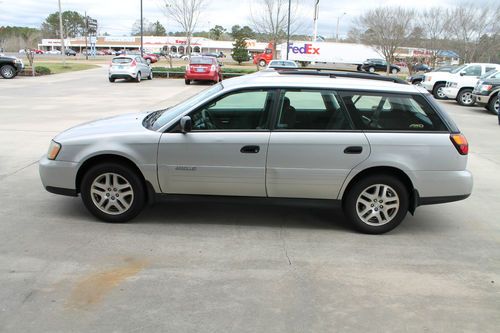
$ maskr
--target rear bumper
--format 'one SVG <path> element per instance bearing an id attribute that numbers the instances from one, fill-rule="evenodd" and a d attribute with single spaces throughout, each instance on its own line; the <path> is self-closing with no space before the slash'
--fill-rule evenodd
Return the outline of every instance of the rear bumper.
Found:
<path id="1" fill-rule="evenodd" d="M 431 204 L 433 201 L 442 200 L 438 203 L 460 200 L 458 199 L 446 201 L 446 198 L 450 198 L 459 197 L 466 198 L 472 193 L 473 183 L 473 175 L 467 170 L 463 170 L 461 171 L 417 171 L 413 173 L 414 179 L 414 187 L 419 193 L 421 200 L 427 204 Z M 444 199 L 426 199 L 429 198 L 437 198 L 440 197 Z"/>
<path id="2" fill-rule="evenodd" d="M 204 81 L 202 80 L 214 81 L 218 78 L 217 77 L 218 74 L 213 72 L 210 72 L 206 73 L 185 73 L 185 79 L 188 80 L 197 80 Z"/>

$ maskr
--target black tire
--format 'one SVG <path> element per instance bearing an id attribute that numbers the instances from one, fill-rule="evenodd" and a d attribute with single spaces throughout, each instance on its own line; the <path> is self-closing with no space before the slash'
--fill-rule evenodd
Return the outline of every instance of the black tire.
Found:
<path id="1" fill-rule="evenodd" d="M 432 95 L 433 93 L 434 98 L 444 100 L 448 98 L 442 93 L 442 88 L 446 87 L 445 86 L 445 83 L 437 83 L 439 84 L 435 84 L 433 90 Z"/>
<path id="2" fill-rule="evenodd" d="M 462 89 L 458 94 L 456 99 L 458 103 L 459 104 L 463 106 L 473 106 L 475 103 L 475 99 L 472 94 L 472 89 L 470 88 L 465 88 L 467 89 Z"/>
<path id="3" fill-rule="evenodd" d="M 117 223 L 126 222 L 134 218 L 141 212 L 145 205 L 146 199 L 146 191 L 142 180 L 139 175 L 128 167 L 115 163 L 103 163 L 91 167 L 83 176 L 80 187 L 82 200 L 87 209 L 96 217 L 104 221 Z M 91 192 L 92 184 L 97 178 L 106 173 L 114 173 L 119 175 L 128 181 L 133 191 L 133 199 L 129 208 L 121 214 L 109 214 L 103 211 L 94 204 Z"/>
<path id="4" fill-rule="evenodd" d="M 185 78 L 185 83 L 186 85 L 190 85 L 191 81 L 192 80 L 186 79 Z"/>
<path id="5" fill-rule="evenodd" d="M 418 80 L 414 80 L 411 82 L 413 85 L 417 85 L 421 86 L 422 84 L 422 80 L 420 79 L 416 79 Z"/>
<path id="6" fill-rule="evenodd" d="M 114 81 L 115 83 L 115 78 L 109 78 L 109 82 L 113 83 Z"/>
<path id="7" fill-rule="evenodd" d="M 368 68 L 368 72 L 373 73 L 375 72 L 375 67 L 371 66 Z"/>
<path id="8" fill-rule="evenodd" d="M 267 64 L 265 60 L 260 60 L 259 63 L 260 68 L 261 67 L 265 67 Z"/>
<path id="9" fill-rule="evenodd" d="M 408 212 L 409 202 L 409 194 L 408 190 L 402 182 L 397 177 L 386 175 L 372 175 L 361 179 L 354 184 L 346 195 L 343 206 L 344 212 L 346 216 L 356 229 L 361 232 L 369 234 L 381 234 L 390 231 L 399 225 L 403 220 Z M 373 225 L 365 222 L 359 217 L 357 212 L 358 206 L 357 201 L 361 194 L 367 189 L 377 184 L 387 185 L 395 191 L 399 200 L 399 206 L 393 217 L 389 221 L 384 224 L 378 225 Z M 374 202 L 374 208 L 367 208 L 373 212 L 374 210 L 378 211 L 377 205 L 383 206 L 384 202 Z"/>
<path id="10" fill-rule="evenodd" d="M 151 69 L 150 73 L 147 78 L 148 80 L 152 80 L 153 78 L 153 73 Z"/>
<path id="11" fill-rule="evenodd" d="M 399 70 L 396 68 L 392 68 L 391 71 L 392 74 L 398 74 Z"/>
<path id="12" fill-rule="evenodd" d="M 142 78 L 141 75 L 142 75 L 140 71 L 137 73 L 137 75 L 135 79 L 136 82 L 139 83 L 140 83 Z"/>
<path id="13" fill-rule="evenodd" d="M 357 65 L 357 71 L 362 71 L 362 65 Z"/>
<path id="14" fill-rule="evenodd" d="M 0 67 L 0 75 L 5 79 L 10 79 L 14 78 L 17 74 L 15 67 L 10 65 L 2 65 L 4 66 Z"/>
<path id="15" fill-rule="evenodd" d="M 499 95 L 493 96 L 495 97 L 490 98 L 488 105 L 488 110 L 493 113 L 497 115 L 499 114 L 500 110 L 499 111 L 500 103 Z"/>

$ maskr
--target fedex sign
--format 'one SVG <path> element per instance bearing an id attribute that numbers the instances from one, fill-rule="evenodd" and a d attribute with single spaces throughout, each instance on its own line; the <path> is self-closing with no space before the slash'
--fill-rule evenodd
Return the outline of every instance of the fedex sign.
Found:
<path id="1" fill-rule="evenodd" d="M 320 54 L 320 50 L 319 46 L 318 48 L 313 47 L 312 44 L 306 43 L 302 45 L 305 45 L 301 47 L 297 46 L 294 46 L 293 43 L 290 43 L 289 48 L 290 51 L 295 54 L 315 54 L 319 55 Z"/>

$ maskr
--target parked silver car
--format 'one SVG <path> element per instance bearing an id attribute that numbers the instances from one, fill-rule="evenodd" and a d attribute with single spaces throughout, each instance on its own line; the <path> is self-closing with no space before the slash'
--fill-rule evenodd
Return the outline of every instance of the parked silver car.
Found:
<path id="1" fill-rule="evenodd" d="M 59 134 L 51 142 L 48 154 L 40 160 L 40 173 L 43 185 L 50 192 L 75 196 L 80 194 L 85 205 L 92 214 L 105 221 L 120 222 L 132 219 L 158 194 L 171 194 L 315 199 L 341 205 L 348 219 L 362 232 L 381 233 L 391 230 L 401 222 L 409 210 L 412 214 L 418 206 L 466 199 L 472 191 L 472 174 L 466 170 L 468 143 L 454 123 L 425 90 L 394 78 L 358 73 L 304 71 L 296 69 L 266 72 L 226 80 L 171 108 L 158 111 L 124 115 L 80 125 Z"/>
<path id="2" fill-rule="evenodd" d="M 110 64 L 108 73 L 109 81 L 113 82 L 117 79 L 135 80 L 136 82 L 140 82 L 144 77 L 150 80 L 153 78 L 153 74 L 151 66 L 139 55 L 121 55 L 113 58 Z"/>

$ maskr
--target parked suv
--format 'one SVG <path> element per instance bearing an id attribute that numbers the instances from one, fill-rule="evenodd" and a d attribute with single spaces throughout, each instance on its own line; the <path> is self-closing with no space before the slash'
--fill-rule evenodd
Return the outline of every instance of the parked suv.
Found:
<path id="1" fill-rule="evenodd" d="M 59 134 L 51 141 L 48 154 L 40 160 L 40 173 L 43 185 L 50 192 L 81 197 L 88 210 L 100 219 L 112 222 L 122 222 L 134 218 L 157 194 L 229 196 L 292 199 L 314 199 L 342 207 L 348 219 L 360 230 L 367 233 L 384 233 L 396 227 L 409 212 L 414 213 L 416 206 L 462 200 L 469 196 L 472 189 L 472 174 L 466 170 L 468 149 L 467 141 L 455 124 L 426 91 L 398 79 L 365 73 L 321 72 L 310 70 L 289 69 L 263 72 L 224 81 L 169 109 L 118 116 L 80 125 Z"/>
<path id="2" fill-rule="evenodd" d="M 12 57 L 0 55 L 0 74 L 3 78 L 7 79 L 11 79 L 15 77 L 19 72 L 23 70 L 24 66 L 22 60 L 14 57 Z"/>
<path id="3" fill-rule="evenodd" d="M 500 71 L 497 71 L 492 75 L 488 78 L 484 80 L 480 80 L 474 89 L 472 93 L 475 100 L 478 105 L 486 107 L 490 111 L 498 115 L 500 106 L 499 104 L 500 82 Z"/>
<path id="4" fill-rule="evenodd" d="M 381 71 L 386 71 L 387 69 L 387 63 L 385 60 L 381 59 L 367 59 L 363 64 L 361 67 L 362 70 L 370 72 Z M 390 71 L 392 74 L 396 74 L 400 71 L 400 67 L 396 65 L 392 64 L 390 66 Z"/>
<path id="5" fill-rule="evenodd" d="M 460 105 L 465 106 L 473 106 L 475 103 L 475 99 L 473 95 L 473 90 L 479 81 L 486 79 L 495 74 L 497 70 L 500 70 L 500 65 L 498 65 L 492 70 L 487 72 L 479 77 L 465 75 L 455 76 L 447 82 L 445 88 L 443 88 L 443 92 L 448 99 L 455 99 Z"/>
<path id="6" fill-rule="evenodd" d="M 427 90 L 433 94 L 436 99 L 445 99 L 447 98 L 443 90 L 445 87 L 447 81 L 454 81 L 455 78 L 459 76 L 467 76 L 476 77 L 476 80 L 482 75 L 496 68 L 499 64 L 479 63 L 473 63 L 460 66 L 448 73 L 444 72 L 432 72 L 425 74 L 424 80 L 421 85 Z"/>

